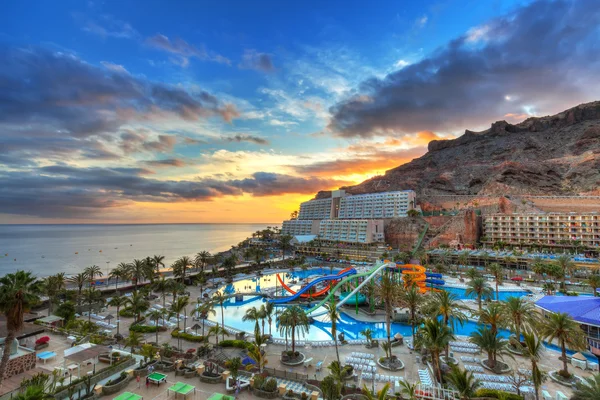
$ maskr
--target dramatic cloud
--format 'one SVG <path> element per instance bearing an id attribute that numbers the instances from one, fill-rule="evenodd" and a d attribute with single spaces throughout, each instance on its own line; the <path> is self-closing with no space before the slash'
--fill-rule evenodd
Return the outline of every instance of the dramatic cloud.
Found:
<path id="1" fill-rule="evenodd" d="M 123 206 L 136 202 L 173 202 L 207 200 L 224 196 L 248 194 L 256 196 L 266 196 L 292 193 L 309 194 L 321 189 L 341 186 L 347 182 L 313 177 L 298 177 L 280 174 L 261 172 L 254 173 L 250 178 L 229 180 L 203 179 L 195 181 L 180 181 L 151 179 L 146 177 L 151 171 L 139 168 L 78 168 L 67 166 L 55 165 L 36 169 L 28 173 L 22 172 L 0 172 L 3 184 L 0 188 L 0 204 L 3 213 L 44 217 L 63 217 L 68 218 L 89 217 L 107 208 Z"/>
<path id="2" fill-rule="evenodd" d="M 163 152 L 170 151 L 175 143 L 175 139 L 168 135 L 131 133 L 129 126 L 146 122 L 177 121 L 187 122 L 216 117 L 228 122 L 240 115 L 233 105 L 224 103 L 212 94 L 200 90 L 190 91 L 134 77 L 111 64 L 103 68 L 93 66 L 70 54 L 52 52 L 38 48 L 24 49 L 0 47 L 0 83 L 0 140 L 3 144 L 4 164 L 8 156 L 32 159 L 38 157 L 61 158 L 65 155 L 104 158 L 117 157 L 109 147 L 120 135 L 123 141 L 131 141 L 142 146 L 137 148 L 121 144 L 126 153 L 140 149 Z"/>
<path id="3" fill-rule="evenodd" d="M 164 167 L 182 167 L 186 165 L 186 162 L 180 159 L 163 159 L 161 160 L 152 160 L 144 161 L 144 164 L 151 167 L 161 168 Z"/>
<path id="4" fill-rule="evenodd" d="M 406 66 L 382 79 L 373 78 L 365 81 L 359 86 L 359 94 L 338 103 L 330 109 L 332 117 L 329 127 L 336 135 L 344 137 L 369 137 L 379 134 L 397 134 L 422 130 L 449 131 L 482 125 L 508 114 L 519 114 L 526 110 L 540 109 L 546 113 L 557 112 L 578 102 L 594 100 L 600 89 L 600 63 L 598 41 L 600 33 L 600 11 L 595 0 L 565 1 L 537 1 L 506 16 L 492 20 L 484 25 L 475 28 L 419 62 Z"/>
<path id="5" fill-rule="evenodd" d="M 245 69 L 252 69 L 265 72 L 269 72 L 274 71 L 275 67 L 274 66 L 270 55 L 266 53 L 260 53 L 255 50 L 246 50 L 242 57 L 242 61 L 239 65 L 240 68 Z"/>
<path id="6" fill-rule="evenodd" d="M 224 140 L 228 142 L 248 142 L 260 145 L 268 145 L 270 142 L 266 139 L 262 137 L 254 135 L 246 134 L 237 134 L 233 136 L 223 137 L 223 141 Z"/>
<path id="7" fill-rule="evenodd" d="M 147 44 L 153 47 L 171 54 L 175 56 L 171 61 L 185 68 L 189 63 L 190 58 L 194 57 L 200 60 L 206 60 L 230 65 L 231 63 L 229 59 L 213 52 L 209 52 L 203 47 L 198 47 L 190 44 L 184 40 L 179 38 L 172 39 L 162 34 L 157 34 L 145 40 Z"/>

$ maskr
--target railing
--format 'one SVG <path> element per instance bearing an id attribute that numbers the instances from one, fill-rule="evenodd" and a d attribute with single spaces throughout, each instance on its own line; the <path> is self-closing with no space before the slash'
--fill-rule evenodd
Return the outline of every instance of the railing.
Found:
<path id="1" fill-rule="evenodd" d="M 266 367 L 262 370 L 266 373 L 271 376 L 282 378 L 290 380 L 295 380 L 301 383 L 303 383 L 308 379 L 308 375 L 299 373 L 282 370 L 278 370 L 274 368 L 268 368 Z"/>

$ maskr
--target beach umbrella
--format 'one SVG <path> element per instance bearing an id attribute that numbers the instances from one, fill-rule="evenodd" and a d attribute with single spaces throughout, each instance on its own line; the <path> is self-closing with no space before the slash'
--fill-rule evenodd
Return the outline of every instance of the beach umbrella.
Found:
<path id="1" fill-rule="evenodd" d="M 197 332 L 199 328 L 200 330 L 201 326 L 202 325 L 200 325 L 198 323 L 194 324 L 191 328 L 191 329 L 195 330 L 196 336 L 198 332 Z"/>
<path id="2" fill-rule="evenodd" d="M 110 320 L 111 320 L 115 318 L 113 315 L 109 314 L 103 318 L 108 321 L 110 324 Z"/>
<path id="3" fill-rule="evenodd" d="M 514 276 L 516 277 L 512 277 L 511 280 L 514 281 L 523 281 L 523 278 L 519 276 Z"/>

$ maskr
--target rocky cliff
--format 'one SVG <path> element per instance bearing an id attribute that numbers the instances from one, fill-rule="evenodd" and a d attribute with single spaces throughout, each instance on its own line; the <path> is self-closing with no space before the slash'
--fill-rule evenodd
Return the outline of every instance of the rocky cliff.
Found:
<path id="1" fill-rule="evenodd" d="M 517 124 L 500 121 L 493 123 L 489 129 L 481 132 L 465 131 L 464 135 L 452 140 L 430 141 L 427 154 L 408 163 L 387 171 L 385 175 L 372 178 L 358 185 L 344 188 L 350 193 L 354 194 L 404 189 L 414 189 L 419 196 L 446 194 L 480 194 L 493 195 L 516 194 L 600 194 L 600 100 L 572 108 L 556 115 L 529 119 Z M 328 197 L 328 192 L 321 192 L 316 197 Z"/>

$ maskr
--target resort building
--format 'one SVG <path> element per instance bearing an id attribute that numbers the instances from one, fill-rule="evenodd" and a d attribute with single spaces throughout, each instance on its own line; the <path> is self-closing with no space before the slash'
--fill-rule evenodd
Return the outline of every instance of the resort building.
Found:
<path id="1" fill-rule="evenodd" d="M 348 196 L 341 198 L 339 208 L 338 219 L 382 219 L 389 218 L 406 217 L 409 210 L 415 208 L 415 192 L 411 190 L 395 191 L 379 193 L 373 193 Z"/>
<path id="2" fill-rule="evenodd" d="M 586 337 L 589 351 L 596 356 L 600 361 L 600 297 L 572 296 L 545 296 L 536 302 L 536 306 L 541 310 L 544 316 L 549 313 L 567 313 L 577 322 L 578 322 Z"/>
<path id="3" fill-rule="evenodd" d="M 494 243 L 499 241 L 511 244 L 531 244 L 536 243 L 542 245 L 574 247 L 572 246 L 587 247 L 600 247 L 600 213 L 559 213 L 553 212 L 551 213 L 491 214 L 484 217 L 484 243 Z"/>
<path id="4" fill-rule="evenodd" d="M 362 243 L 364 244 L 384 241 L 384 225 L 383 220 L 370 220 L 364 219 L 358 220 L 325 220 L 321 221 L 319 229 L 319 239 L 327 241 L 355 243 Z"/>
<path id="5" fill-rule="evenodd" d="M 289 220 L 283 221 L 281 233 L 285 235 L 295 236 L 302 235 L 317 235 L 319 231 L 320 220 L 300 219 L 295 220 Z"/>

